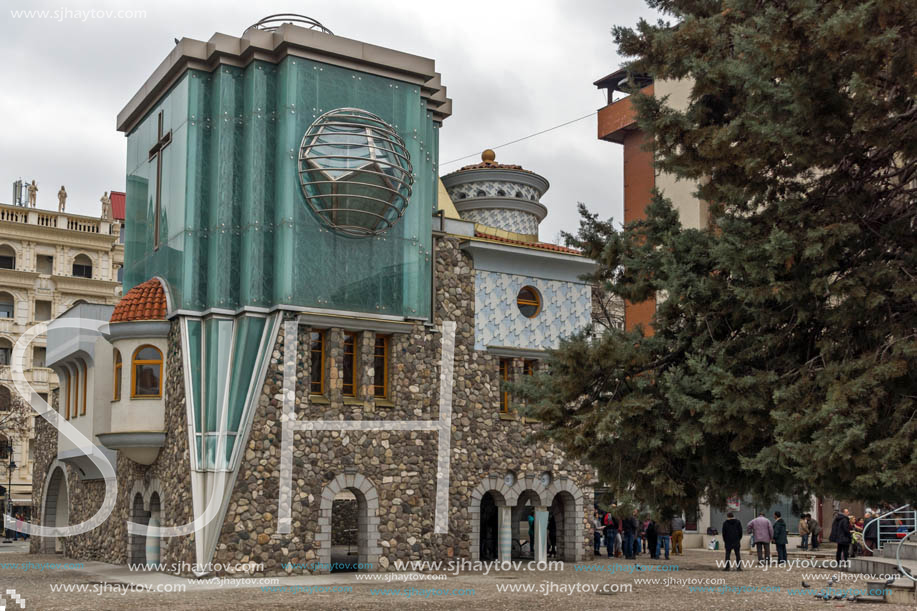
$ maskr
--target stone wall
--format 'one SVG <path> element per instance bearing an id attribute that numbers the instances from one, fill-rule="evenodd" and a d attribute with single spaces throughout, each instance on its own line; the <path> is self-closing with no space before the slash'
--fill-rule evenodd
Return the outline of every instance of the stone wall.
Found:
<path id="1" fill-rule="evenodd" d="M 436 431 L 298 431 L 294 433 L 292 531 L 288 536 L 277 533 L 283 370 L 284 333 L 279 332 L 245 454 L 214 559 L 218 563 L 263 562 L 267 574 L 302 572 L 287 565 L 317 561 L 332 539 L 319 509 L 323 491 L 339 474 L 352 473 L 367 478 L 378 497 L 378 515 L 369 530 L 378 533 L 379 569 L 388 569 L 394 560 L 468 558 L 479 543 L 473 541 L 476 498 L 472 493 L 489 476 L 514 472 L 520 481 L 533 481 L 546 472 L 556 479 L 570 482 L 591 500 L 592 470 L 566 458 L 556 447 L 529 439 L 539 425 L 499 413 L 499 358 L 474 348 L 474 278 L 471 260 L 460 249 L 458 239 L 437 238 L 435 327 L 416 322 L 409 334 L 394 334 L 390 341 L 390 401 L 377 401 L 367 391 L 372 382 L 372 333 L 358 333 L 358 383 L 364 394 L 357 400 L 340 396 L 343 329 L 326 331 L 327 376 L 325 397 L 309 396 L 308 328 L 299 327 L 295 408 L 298 419 L 430 420 L 438 418 L 441 324 L 445 319 L 457 322 L 455 356 L 449 534 L 434 534 L 435 491 L 438 438 Z M 587 525 L 590 502 L 576 518 L 584 526 L 580 546 L 591 550 Z"/>
<path id="2" fill-rule="evenodd" d="M 555 446 L 530 440 L 539 425 L 500 412 L 499 356 L 475 349 L 474 313 L 475 293 L 473 265 L 454 237 L 436 237 L 436 296 L 434 325 L 415 322 L 409 332 L 390 335 L 389 396 L 381 401 L 372 396 L 374 332 L 357 333 L 357 398 L 342 397 L 344 328 L 326 330 L 325 395 L 310 397 L 309 327 L 297 328 L 295 410 L 298 419 L 438 420 L 442 321 L 456 322 L 448 534 L 434 534 L 438 433 L 434 431 L 297 431 L 294 436 L 291 534 L 277 533 L 280 465 L 284 332 L 278 333 L 213 559 L 214 564 L 262 563 L 267 575 L 310 572 L 301 566 L 330 556 L 333 493 L 341 487 L 357 492 L 359 531 L 374 541 L 361 547 L 361 558 L 372 558 L 377 570 L 392 569 L 393 560 L 471 558 L 478 554 L 478 518 L 482 495 L 493 488 L 511 505 L 523 490 L 534 490 L 540 505 L 550 506 L 558 494 L 578 497 L 580 505 L 564 514 L 581 550 L 592 549 L 588 527 L 591 494 L 592 470 L 566 458 Z M 154 492 L 160 497 L 162 526 L 182 524 L 193 520 L 187 423 L 178 324 L 174 321 L 168 342 L 166 394 L 166 443 L 156 461 L 147 468 L 118 456 L 118 503 L 108 522 L 89 533 L 65 540 L 67 556 L 125 564 L 131 547 L 125 526 L 138 493 L 147 512 Z M 81 481 L 73 467 L 66 467 L 71 497 L 71 523 L 89 518 L 100 504 L 105 486 L 101 480 Z M 40 508 L 44 479 L 56 456 L 56 431 L 39 422 L 36 468 L 35 504 Z M 163 540 L 161 562 L 194 564 L 194 535 Z M 511 491 L 502 483 L 509 472 L 519 481 Z M 557 484 L 547 489 L 539 481 L 547 473 Z M 523 363 L 517 358 L 512 370 L 519 374 Z M 283 321 L 295 321 L 295 313 L 286 312 Z"/>

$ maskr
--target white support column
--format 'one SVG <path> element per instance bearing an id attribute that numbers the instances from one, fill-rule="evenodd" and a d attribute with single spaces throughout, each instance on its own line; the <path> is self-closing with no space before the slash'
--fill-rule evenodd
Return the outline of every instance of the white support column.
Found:
<path id="1" fill-rule="evenodd" d="M 511 561 L 512 547 L 512 506 L 502 506 L 498 508 L 498 559 L 501 563 Z"/>
<path id="2" fill-rule="evenodd" d="M 535 531 L 534 560 L 537 562 L 547 562 L 547 535 L 548 513 L 547 507 L 536 507 L 534 515 L 535 517 Z"/>

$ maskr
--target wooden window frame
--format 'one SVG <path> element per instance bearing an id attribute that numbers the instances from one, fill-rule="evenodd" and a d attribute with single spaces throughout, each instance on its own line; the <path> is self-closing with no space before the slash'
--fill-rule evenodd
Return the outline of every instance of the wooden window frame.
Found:
<path id="1" fill-rule="evenodd" d="M 530 319 L 538 316 L 542 309 L 542 297 L 539 291 L 533 286 L 529 285 L 525 285 L 518 291 L 516 301 L 517 307 L 522 315 Z M 534 300 L 521 299 L 520 294 L 526 290 L 530 291 L 534 296 Z M 521 309 L 524 306 L 535 306 L 535 312 L 531 314 L 531 316 L 526 315 Z"/>
<path id="2" fill-rule="evenodd" d="M 502 358 L 499 361 L 500 396 L 500 413 L 509 414 L 510 410 L 509 392 L 502 388 L 504 382 L 508 382 L 510 379 L 510 370 L 512 367 L 512 359 Z"/>
<path id="3" fill-rule="evenodd" d="M 373 397 L 377 399 L 388 399 L 389 393 L 388 381 L 389 373 L 389 354 L 390 336 L 384 335 L 376 335 L 374 342 L 373 353 L 373 370 L 374 374 L 373 385 Z M 382 368 L 382 383 L 379 385 L 379 373 L 376 366 L 376 359 L 381 356 L 383 365 Z M 381 342 L 382 354 L 378 353 Z M 381 387 L 381 394 L 378 392 Z"/>
<path id="4" fill-rule="evenodd" d="M 113 401 L 120 401 L 121 399 L 122 388 L 121 379 L 123 364 L 123 360 L 119 349 L 115 348 L 114 350 L 113 367 L 114 374 L 113 387 Z"/>
<path id="5" fill-rule="evenodd" d="M 310 333 L 310 395 L 316 396 L 325 395 L 325 331 L 320 329 L 312 329 Z M 317 393 L 315 390 L 315 381 L 313 378 L 314 371 L 312 371 L 312 357 L 315 352 L 319 352 L 319 389 Z M 319 350 L 315 350 L 312 337 L 313 332 L 318 336 Z"/>
<path id="6" fill-rule="evenodd" d="M 343 362 L 342 361 L 342 386 L 341 388 L 342 396 L 346 398 L 356 398 L 357 394 L 357 357 L 358 349 L 357 334 L 353 332 L 344 332 L 344 340 L 342 344 Z M 348 357 L 347 350 L 348 340 L 352 340 L 353 351 L 350 357 L 352 359 L 351 376 L 350 384 L 352 389 L 352 393 L 346 392 L 347 383 L 346 379 L 343 379 L 343 375 L 345 371 L 344 365 Z"/>
<path id="7" fill-rule="evenodd" d="M 68 368 L 66 375 L 67 379 L 66 401 L 61 402 L 59 397 L 59 404 L 63 403 L 65 419 L 70 421 L 70 403 L 72 392 L 72 376 Z"/>
<path id="8" fill-rule="evenodd" d="M 83 381 L 82 390 L 82 404 L 80 414 L 82 416 L 86 415 L 87 407 L 87 397 L 88 375 L 87 366 L 85 362 L 81 362 L 81 368 Z"/>
<path id="9" fill-rule="evenodd" d="M 75 372 L 74 379 L 75 377 L 75 391 L 72 396 L 72 400 L 71 404 L 72 408 L 72 417 L 75 418 L 78 416 L 79 401 L 80 387 L 80 382 L 79 378 L 80 372 L 78 364 L 74 363 L 73 368 Z"/>
<path id="10" fill-rule="evenodd" d="M 133 352 L 131 362 L 131 399 L 162 399 L 163 367 L 163 362 L 162 351 L 157 347 L 151 344 L 144 344 L 137 347 Z M 158 390 L 158 395 L 138 395 L 136 392 L 136 367 L 139 365 L 158 365 L 159 369 Z M 151 359 L 138 360 L 137 355 L 140 351 L 148 347 L 154 349 L 159 355 L 159 359 L 149 360 Z"/>

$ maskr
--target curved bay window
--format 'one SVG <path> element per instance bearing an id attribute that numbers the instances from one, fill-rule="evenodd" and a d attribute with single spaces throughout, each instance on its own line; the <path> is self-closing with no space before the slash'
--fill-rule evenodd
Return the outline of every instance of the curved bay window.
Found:
<path id="1" fill-rule="evenodd" d="M 387 383 L 388 379 L 388 336 L 383 336 L 377 335 L 375 339 L 373 362 L 374 375 L 373 388 L 373 394 L 375 398 L 384 399 L 388 397 L 388 387 Z"/>
<path id="2" fill-rule="evenodd" d="M 343 347 L 343 381 L 342 394 L 346 397 L 356 397 L 356 335 L 353 333 L 345 333 Z"/>
<path id="3" fill-rule="evenodd" d="M 114 349 L 113 362 L 114 360 L 113 371 L 113 400 L 118 402 L 121 398 L 122 370 L 122 359 L 120 351 L 118 349 Z"/>
<path id="4" fill-rule="evenodd" d="M 310 369 L 310 393 L 314 395 L 320 395 L 324 394 L 324 352 L 325 348 L 324 339 L 325 337 L 323 331 L 310 331 L 310 354 L 311 358 Z"/>
<path id="5" fill-rule="evenodd" d="M 160 398 L 162 394 L 162 353 L 152 345 L 144 345 L 135 350 L 132 361 L 132 379 L 131 398 Z"/>

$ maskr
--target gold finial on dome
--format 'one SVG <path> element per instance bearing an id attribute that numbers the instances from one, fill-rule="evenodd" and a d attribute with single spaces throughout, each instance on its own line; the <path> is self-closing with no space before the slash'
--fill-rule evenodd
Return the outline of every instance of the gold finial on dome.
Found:
<path id="1" fill-rule="evenodd" d="M 485 149 L 481 155 L 482 161 L 487 162 L 494 162 L 495 158 L 495 152 L 491 149 Z"/>

